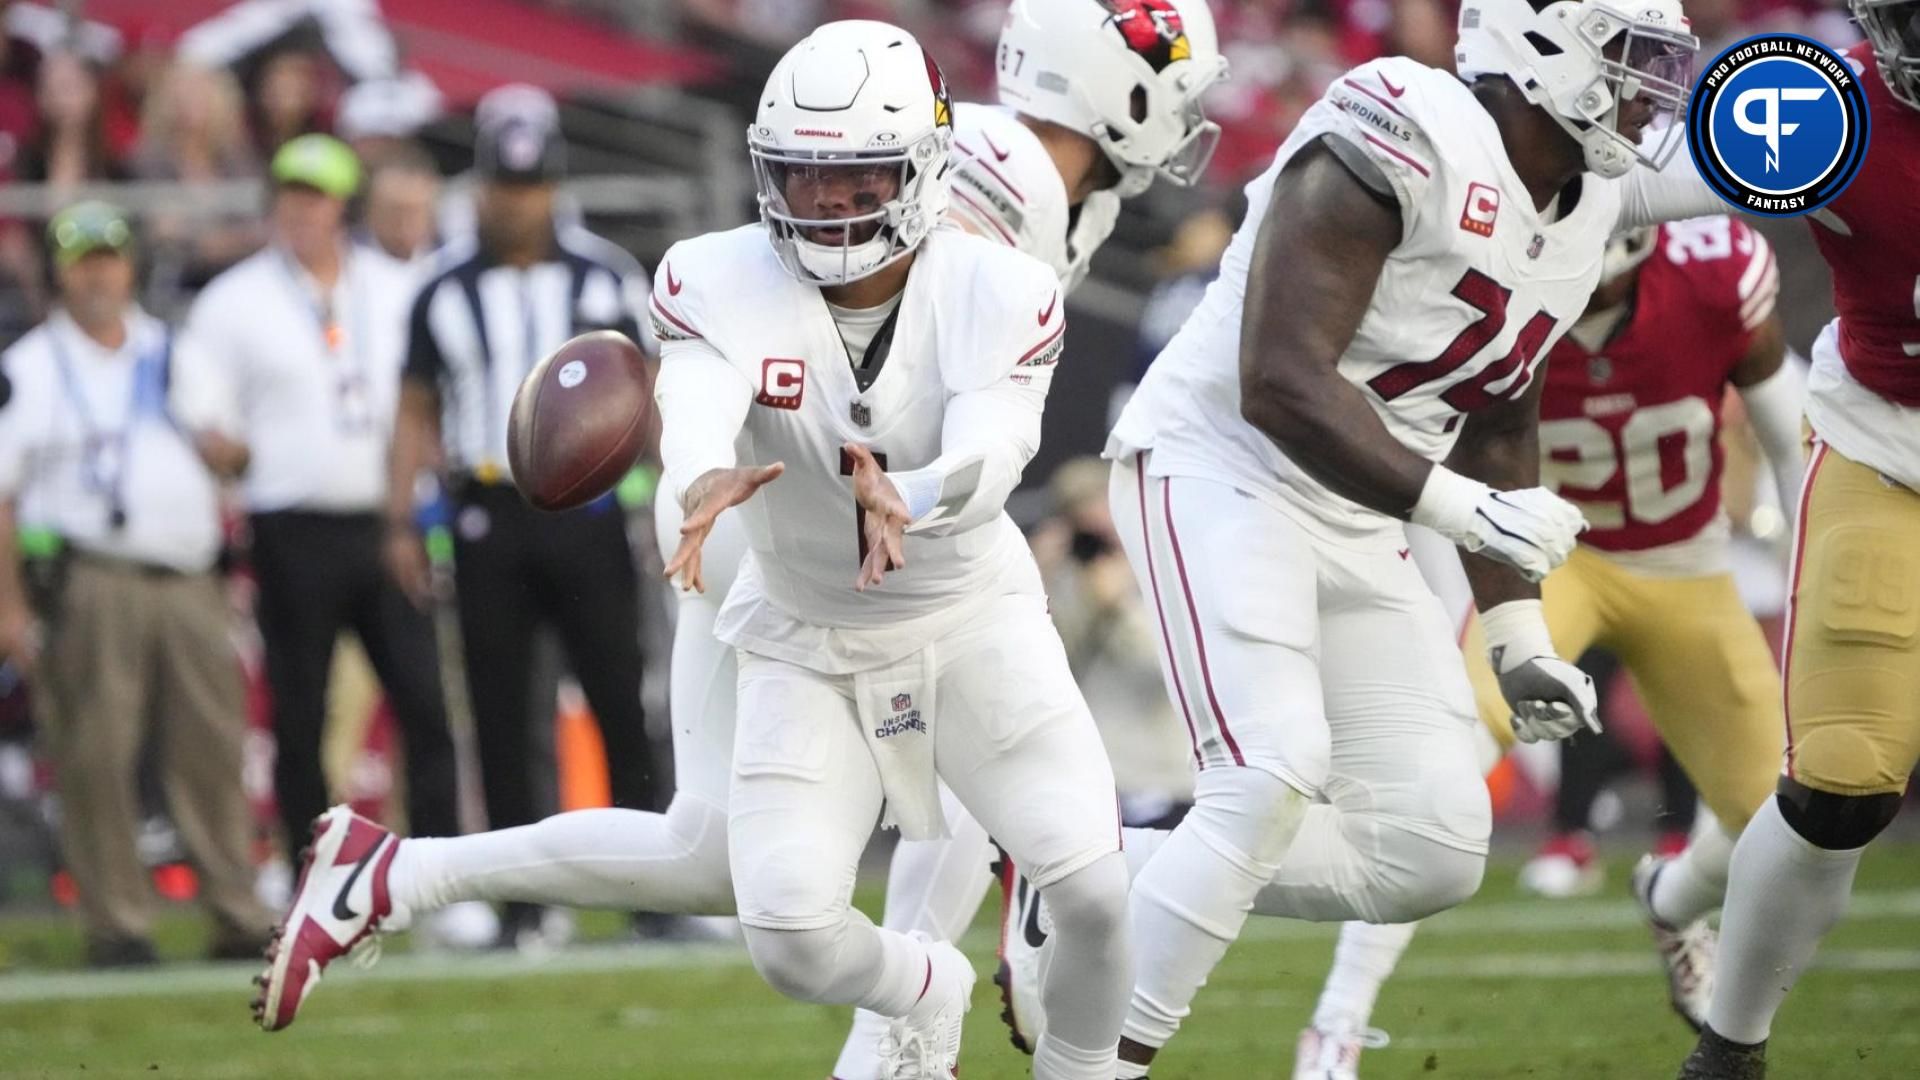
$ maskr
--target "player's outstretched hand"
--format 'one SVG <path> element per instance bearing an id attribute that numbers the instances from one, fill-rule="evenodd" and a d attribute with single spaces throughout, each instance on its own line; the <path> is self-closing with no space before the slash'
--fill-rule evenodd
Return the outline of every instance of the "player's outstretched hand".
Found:
<path id="1" fill-rule="evenodd" d="M 778 462 L 762 467 L 738 467 L 708 470 L 687 487 L 686 499 L 689 509 L 680 530 L 682 541 L 665 567 L 664 576 L 670 580 L 677 580 L 682 588 L 704 593 L 705 589 L 701 558 L 703 544 L 722 512 L 747 500 L 761 487 L 779 477 L 784 471 L 784 464 Z"/>
<path id="2" fill-rule="evenodd" d="M 863 520 L 865 555 L 856 584 L 856 590 L 864 591 L 867 587 L 880 585 L 887 571 L 906 567 L 903 540 L 905 528 L 910 522 L 909 510 L 899 491 L 869 450 L 863 445 L 849 443 L 843 448 L 853 462 L 853 490 L 856 503 L 864 513 Z"/>

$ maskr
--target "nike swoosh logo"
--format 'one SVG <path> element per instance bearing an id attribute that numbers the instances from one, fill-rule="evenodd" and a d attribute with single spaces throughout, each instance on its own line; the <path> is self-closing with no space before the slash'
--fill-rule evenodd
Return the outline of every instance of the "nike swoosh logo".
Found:
<path id="1" fill-rule="evenodd" d="M 1057 306 L 1059 298 L 1059 294 L 1057 291 L 1049 305 L 1039 313 L 1038 318 L 1039 325 L 1046 326 L 1049 322 Z"/>
<path id="2" fill-rule="evenodd" d="M 385 845 L 385 839 L 380 843 L 375 844 L 356 864 L 348 879 L 336 896 L 331 913 L 336 920 L 348 921 L 359 917 L 348 904 L 347 899 L 357 880 L 374 858 Z"/>
<path id="3" fill-rule="evenodd" d="M 982 132 L 982 137 L 999 162 L 1005 162 L 1010 155 L 1010 151 L 1003 151 L 995 144 L 990 135 Z"/>
<path id="4" fill-rule="evenodd" d="M 1380 81 L 1392 97 L 1397 98 L 1403 95 L 1405 91 L 1404 87 L 1395 87 L 1384 75 L 1380 75 Z"/>
<path id="5" fill-rule="evenodd" d="M 1398 549 L 1399 557 L 1405 560 L 1410 559 L 1410 549 L 1406 548 Z"/>
<path id="6" fill-rule="evenodd" d="M 675 296 L 679 295 L 682 289 L 682 284 L 674 276 L 671 270 L 670 264 L 666 264 L 663 268 L 667 282 L 668 291 L 670 295 Z"/>
<path id="7" fill-rule="evenodd" d="M 1023 904 L 1022 932 L 1028 945 L 1036 950 L 1044 946 L 1048 936 L 1041 928 L 1039 923 L 1040 907 L 1038 892 L 1032 889 L 1028 882 L 1022 881 Z"/>

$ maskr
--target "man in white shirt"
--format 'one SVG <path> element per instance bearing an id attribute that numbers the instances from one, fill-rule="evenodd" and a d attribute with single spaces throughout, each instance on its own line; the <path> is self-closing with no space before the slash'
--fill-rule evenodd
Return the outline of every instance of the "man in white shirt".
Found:
<path id="1" fill-rule="evenodd" d="M 188 331 L 209 353 L 223 388 L 221 407 L 196 423 L 200 431 L 218 431 L 249 451 L 241 487 L 251 523 L 253 567 L 259 587 L 258 616 L 274 703 L 275 789 L 289 849 L 302 845 L 309 824 L 329 803 L 320 750 L 328 679 L 336 639 L 349 626 L 358 635 L 389 698 L 404 739 L 409 818 L 419 830 L 437 835 L 457 834 L 456 771 L 441 689 L 432 621 L 390 582 L 380 564 L 387 447 L 404 346 L 413 272 L 377 251 L 348 243 L 343 218 L 347 200 L 360 184 L 360 164 L 345 145 L 325 135 L 308 135 L 287 142 L 271 161 L 273 244 L 212 281 L 189 312 Z"/>
<path id="2" fill-rule="evenodd" d="M 152 896 L 136 846 L 140 820 L 139 770 L 144 746 L 154 740 L 170 817 L 201 874 L 204 898 L 216 921 L 211 955 L 228 960 L 252 956 L 263 946 L 269 917 L 252 896 L 251 820 L 241 782 L 246 706 L 221 583 L 213 570 L 221 542 L 214 468 L 231 469 L 240 459 L 216 438 L 198 451 L 175 421 L 168 388 L 184 410 L 203 405 L 197 353 L 133 302 L 132 230 L 121 211 L 101 203 L 80 203 L 55 216 L 48 231 L 61 291 L 61 308 L 0 357 L 13 394 L 0 415 L 0 652 L 18 668 L 34 670 L 42 733 L 59 775 L 62 852 L 79 888 L 89 962 L 97 967 L 152 963 Z"/>

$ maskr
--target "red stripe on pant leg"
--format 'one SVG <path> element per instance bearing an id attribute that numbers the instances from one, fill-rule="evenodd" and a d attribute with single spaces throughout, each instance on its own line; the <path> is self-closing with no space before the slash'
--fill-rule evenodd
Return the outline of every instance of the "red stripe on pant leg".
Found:
<path id="1" fill-rule="evenodd" d="M 1788 778 L 1794 777 L 1793 738 L 1790 702 L 1790 684 L 1799 590 L 1804 561 L 1808 515 L 1815 478 L 1828 451 L 1827 444 L 1816 439 L 1813 456 L 1804 478 L 1797 511 L 1796 534 L 1793 565 L 1790 573 L 1782 656 L 1782 701 L 1785 724 L 1785 762 Z"/>
<path id="2" fill-rule="evenodd" d="M 1211 683 L 1210 669 L 1204 644 L 1204 638 L 1184 566 L 1184 561 L 1171 514 L 1170 493 L 1170 478 L 1163 480 L 1163 514 L 1195 638 L 1202 676 L 1208 700 L 1224 741 L 1236 765 L 1245 766 L 1245 761 L 1229 729 Z"/>
<path id="3" fill-rule="evenodd" d="M 1135 464 L 1138 481 L 1143 549 L 1146 555 L 1150 587 L 1159 621 L 1162 643 L 1167 655 L 1168 667 L 1173 683 L 1174 695 L 1185 720 L 1197 768 L 1204 769 L 1205 764 L 1196 730 L 1180 678 L 1169 629 L 1157 583 L 1157 577 L 1152 554 L 1152 541 L 1147 517 L 1145 463 L 1146 455 L 1144 451 L 1137 454 Z"/>

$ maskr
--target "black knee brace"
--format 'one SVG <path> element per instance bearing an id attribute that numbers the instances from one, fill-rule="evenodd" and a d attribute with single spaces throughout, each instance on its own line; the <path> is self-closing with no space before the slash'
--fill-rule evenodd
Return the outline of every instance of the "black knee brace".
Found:
<path id="1" fill-rule="evenodd" d="M 1890 824 L 1898 812 L 1901 801 L 1900 793 L 1884 793 L 1860 796 L 1841 795 L 1812 789 L 1790 778 L 1782 777 L 1778 782 L 1776 800 L 1782 815 L 1791 828 L 1810 843 L 1827 850 L 1851 850 L 1865 846 Z"/>

